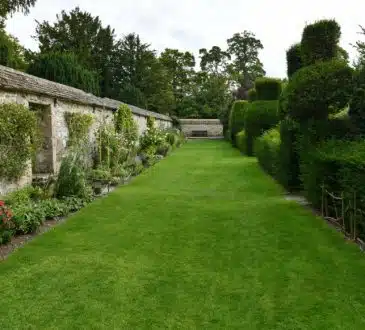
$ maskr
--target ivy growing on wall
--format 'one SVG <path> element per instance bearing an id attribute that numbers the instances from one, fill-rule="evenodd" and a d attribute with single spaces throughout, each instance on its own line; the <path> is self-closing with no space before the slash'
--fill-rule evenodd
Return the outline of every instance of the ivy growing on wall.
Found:
<path id="1" fill-rule="evenodd" d="M 138 138 L 138 128 L 136 122 L 134 121 L 132 112 L 130 108 L 126 104 L 122 104 L 117 110 L 114 115 L 115 129 L 117 133 L 122 134 L 126 141 L 128 148 L 132 149 L 135 145 Z"/>
<path id="2" fill-rule="evenodd" d="M 17 179 L 23 175 L 27 167 L 28 162 L 34 153 L 40 142 L 40 138 L 36 114 L 23 105 L 15 104 L 2 104 L 0 107 L 0 178 L 10 180 Z"/>
<path id="3" fill-rule="evenodd" d="M 65 119 L 68 127 L 69 133 L 68 146 L 74 146 L 86 141 L 88 134 L 90 128 L 93 122 L 93 116 L 88 114 L 74 113 L 66 112 L 65 115 Z"/>

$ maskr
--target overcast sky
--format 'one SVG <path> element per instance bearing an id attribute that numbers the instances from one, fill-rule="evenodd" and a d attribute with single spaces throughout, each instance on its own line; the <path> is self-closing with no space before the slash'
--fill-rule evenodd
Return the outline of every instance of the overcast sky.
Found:
<path id="1" fill-rule="evenodd" d="M 35 33 L 36 20 L 40 21 L 47 20 L 54 23 L 57 14 L 64 8 L 67 12 L 77 6 L 82 9 L 99 16 L 104 25 L 111 25 L 115 30 L 116 35 L 120 36 L 132 32 L 138 33 L 144 42 L 150 43 L 154 49 L 160 51 L 167 47 L 191 51 L 197 56 L 199 48 L 209 48 L 215 45 L 226 47 L 226 40 L 235 33 L 247 30 L 254 32 L 264 45 L 264 50 L 259 54 L 268 76 L 286 77 L 285 51 L 290 45 L 300 40 L 302 30 L 305 24 L 323 18 L 334 18 L 338 21 L 342 28 L 341 46 L 349 52 L 352 59 L 357 55 L 350 44 L 361 38 L 358 25 L 365 25 L 365 1 L 357 0 L 316 0 L 294 0 L 255 0 L 251 1 L 237 0 L 185 0 L 181 1 L 169 0 L 105 0 L 101 1 L 81 0 L 37 0 L 37 3 L 28 16 L 17 14 L 7 22 L 7 30 L 18 38 L 25 47 L 37 50 L 37 42 L 30 37 Z"/>

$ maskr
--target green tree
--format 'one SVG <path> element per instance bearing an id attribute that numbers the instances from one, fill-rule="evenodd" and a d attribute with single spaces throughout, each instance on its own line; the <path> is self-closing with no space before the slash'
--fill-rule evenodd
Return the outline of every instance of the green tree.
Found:
<path id="1" fill-rule="evenodd" d="M 33 59 L 28 68 L 27 72 L 36 76 L 84 90 L 85 91 L 99 96 L 99 85 L 98 74 L 85 68 L 79 64 L 77 57 L 72 53 L 49 52 L 51 53 L 39 54 L 33 55 Z"/>
<path id="2" fill-rule="evenodd" d="M 259 51 L 264 48 L 261 42 L 253 33 L 245 30 L 243 33 L 235 33 L 232 38 L 227 40 L 228 46 L 228 52 L 232 58 L 232 62 L 229 67 L 229 71 L 233 78 L 237 83 L 239 85 L 241 97 L 247 98 L 247 93 L 249 89 L 253 87 L 253 84 L 257 77 L 260 77 L 265 75 L 262 63 L 259 58 Z"/>
<path id="3" fill-rule="evenodd" d="M 19 43 L 17 39 L 11 35 L 6 33 L 5 30 L 0 28 L 0 64 L 6 66 L 19 70 L 25 70 L 27 64 L 25 58 L 25 51 L 23 47 Z"/>
<path id="4" fill-rule="evenodd" d="M 34 6 L 36 2 L 36 0 L 3 0 L 1 1 L 0 12 L 0 17 L 5 18 L 10 14 L 10 15 L 16 12 L 20 11 L 26 14 L 29 12 L 30 7 Z"/>
<path id="5" fill-rule="evenodd" d="M 102 96 L 111 97 L 111 57 L 114 47 L 114 30 L 109 26 L 103 27 L 99 17 L 93 17 L 90 13 L 82 11 L 77 7 L 68 13 L 64 11 L 57 15 L 57 20 L 53 25 L 46 21 L 37 24 L 36 35 L 39 41 L 39 46 L 41 54 L 59 52 L 72 52 L 76 56 L 79 63 L 83 66 L 94 71 L 99 75 L 100 89 Z"/>
<path id="6" fill-rule="evenodd" d="M 170 81 L 172 86 L 174 98 L 177 107 L 179 107 L 181 102 L 184 97 L 189 94 L 191 86 L 191 80 L 194 73 L 195 59 L 193 54 L 189 52 L 181 52 L 176 49 L 171 49 L 167 48 L 160 56 L 160 61 L 167 71 L 170 77 Z"/>
<path id="7" fill-rule="evenodd" d="M 217 74 L 225 71 L 228 64 L 228 60 L 232 59 L 228 52 L 224 51 L 218 46 L 213 46 L 209 51 L 204 48 L 199 50 L 200 58 L 201 62 L 200 63 L 201 70 Z"/>

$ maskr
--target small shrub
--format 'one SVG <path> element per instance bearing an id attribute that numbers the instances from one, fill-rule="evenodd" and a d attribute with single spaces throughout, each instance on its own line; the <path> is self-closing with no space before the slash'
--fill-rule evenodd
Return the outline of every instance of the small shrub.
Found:
<path id="1" fill-rule="evenodd" d="M 22 188 L 12 192 L 8 194 L 4 197 L 4 201 L 9 205 L 13 205 L 31 203 L 32 199 L 36 199 L 40 196 L 39 191 L 40 188 L 31 186 L 27 186 L 27 187 Z"/>
<path id="2" fill-rule="evenodd" d="M 236 145 L 239 150 L 244 154 L 247 154 L 247 149 L 246 151 L 247 144 L 246 139 L 246 135 L 244 130 L 243 130 L 237 134 L 236 137 Z"/>
<path id="3" fill-rule="evenodd" d="M 111 181 L 112 177 L 112 174 L 109 168 L 99 167 L 97 167 L 97 168 L 90 171 L 89 176 L 89 181 L 90 179 L 93 183 L 94 182 L 98 181 L 107 183 Z"/>
<path id="4" fill-rule="evenodd" d="M 287 67 L 287 74 L 288 78 L 292 78 L 290 77 L 297 71 L 303 67 L 301 52 L 301 45 L 302 44 L 298 43 L 293 45 L 288 49 L 286 53 Z"/>
<path id="5" fill-rule="evenodd" d="M 160 156 L 166 157 L 171 149 L 170 144 L 169 145 L 166 141 L 165 143 L 163 143 L 157 146 L 156 153 L 158 155 L 162 155 Z"/>
<path id="6" fill-rule="evenodd" d="M 5 244 L 9 242 L 10 241 L 13 234 L 14 223 L 13 222 L 13 215 L 12 211 L 5 203 L 5 202 L 0 200 L 0 244 Z"/>
<path id="7" fill-rule="evenodd" d="M 63 158 L 61 164 L 55 190 L 56 192 L 56 197 L 61 198 L 72 196 L 83 198 L 87 198 L 91 194 L 91 190 L 87 183 L 87 178 L 86 174 L 88 170 L 87 156 L 87 148 L 86 150 L 81 147 L 69 150 Z"/>
<path id="8" fill-rule="evenodd" d="M 277 179 L 280 168 L 279 158 L 280 144 L 280 134 L 279 129 L 276 127 L 269 130 L 256 139 L 254 147 L 254 153 L 258 159 L 259 163 L 264 170 L 269 174 Z"/>
<path id="9" fill-rule="evenodd" d="M 253 154 L 253 147 L 255 138 L 259 136 L 276 125 L 278 121 L 277 113 L 278 101 L 257 101 L 250 104 L 245 114 L 245 127 L 247 155 L 252 156 Z"/>
<path id="10" fill-rule="evenodd" d="M 256 89 L 252 88 L 248 91 L 248 101 L 251 102 L 256 101 L 257 99 L 257 94 Z"/>
<path id="11" fill-rule="evenodd" d="M 329 114 L 341 111 L 349 102 L 352 90 L 352 70 L 347 64 L 337 61 L 329 61 L 308 66 L 301 69 L 294 74 L 285 90 L 286 104 L 286 108 L 285 112 L 295 119 L 299 121 L 307 120 L 311 118 L 318 119 L 323 119 L 327 118 Z"/>
<path id="12" fill-rule="evenodd" d="M 138 140 L 138 129 L 137 124 L 133 118 L 132 110 L 125 104 L 121 104 L 117 110 L 114 115 L 115 131 L 123 136 L 126 142 L 126 145 L 129 150 L 133 150 Z"/>
<path id="13" fill-rule="evenodd" d="M 244 128 L 245 120 L 244 122 L 245 114 L 245 113 L 249 105 L 250 104 L 246 101 L 240 100 L 241 101 L 236 101 L 233 103 L 230 115 L 229 122 L 229 129 L 231 136 L 231 140 L 234 145 L 235 145 L 235 140 L 236 134 L 240 132 Z"/>
<path id="14" fill-rule="evenodd" d="M 156 152 L 157 147 L 165 142 L 167 138 L 166 134 L 155 126 L 155 119 L 152 117 L 148 117 L 147 120 L 147 130 L 141 135 L 140 140 L 139 146 L 141 151 L 142 152 L 146 154 L 151 154 L 151 150 L 154 149 L 155 154 Z M 148 152 L 145 151 L 148 149 Z"/>
<path id="15" fill-rule="evenodd" d="M 278 100 L 280 95 L 282 91 L 282 83 L 280 79 L 271 78 L 265 77 L 261 77 L 263 78 L 257 78 L 255 82 L 255 84 L 256 96 L 257 100 L 269 101 L 270 100 Z"/>
<path id="16" fill-rule="evenodd" d="M 27 234 L 35 232 L 44 222 L 46 219 L 46 214 L 44 209 L 38 204 L 22 204 L 15 206 L 13 210 L 14 212 L 13 220 L 16 234 Z"/>
<path id="17" fill-rule="evenodd" d="M 338 23 L 334 20 L 321 20 L 306 26 L 303 31 L 301 43 L 301 50 L 303 61 L 305 65 L 311 65 L 316 63 L 319 61 L 328 61 L 336 58 L 338 49 L 338 44 L 340 39 L 341 33 L 341 29 Z"/>

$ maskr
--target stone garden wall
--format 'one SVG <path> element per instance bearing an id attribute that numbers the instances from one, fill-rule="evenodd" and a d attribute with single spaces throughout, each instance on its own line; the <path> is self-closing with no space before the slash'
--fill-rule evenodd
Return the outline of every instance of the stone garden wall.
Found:
<path id="1" fill-rule="evenodd" d="M 180 120 L 183 133 L 188 137 L 204 137 L 206 134 L 206 137 L 223 137 L 223 127 L 219 119 L 182 119 Z"/>
<path id="2" fill-rule="evenodd" d="M 104 122 L 111 122 L 113 116 L 113 112 L 123 103 L 118 101 L 104 98 L 100 98 L 82 91 L 75 88 L 53 82 L 33 76 L 2 66 L 0 66 L 0 103 L 16 103 L 25 105 L 31 110 L 41 109 L 43 114 L 42 118 L 41 127 L 45 141 L 42 150 L 37 154 L 36 169 L 37 173 L 32 173 L 32 168 L 31 164 L 22 178 L 17 182 L 8 182 L 0 181 L 0 195 L 4 194 L 12 190 L 17 189 L 30 183 L 34 174 L 56 174 L 59 169 L 62 156 L 65 150 L 68 137 L 68 128 L 65 119 L 65 112 L 75 112 L 87 114 L 91 114 L 94 118 L 94 123 L 90 132 L 90 140 L 95 139 L 95 133 L 99 125 Z M 170 117 L 138 108 L 134 106 L 129 106 L 138 125 L 138 129 L 140 136 L 146 129 L 147 117 L 151 116 L 156 119 L 156 124 L 164 129 L 173 126 Z"/>

